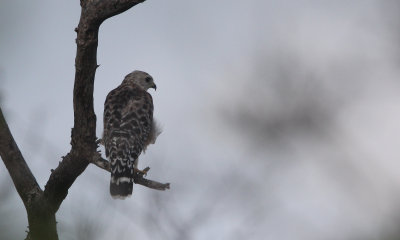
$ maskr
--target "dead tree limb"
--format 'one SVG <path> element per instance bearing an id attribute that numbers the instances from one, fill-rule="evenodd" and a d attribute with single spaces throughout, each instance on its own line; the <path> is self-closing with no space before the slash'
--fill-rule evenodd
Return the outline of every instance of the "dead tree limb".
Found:
<path id="1" fill-rule="evenodd" d="M 32 194 L 41 194 L 42 192 L 35 178 L 30 170 L 17 145 L 10 131 L 6 121 L 0 107 L 0 155 L 12 179 L 16 189 L 23 202 L 25 207 L 29 206 Z"/>

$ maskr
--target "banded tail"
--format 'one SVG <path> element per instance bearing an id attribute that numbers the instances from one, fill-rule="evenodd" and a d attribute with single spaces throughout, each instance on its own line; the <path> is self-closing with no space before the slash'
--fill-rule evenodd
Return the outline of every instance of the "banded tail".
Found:
<path id="1" fill-rule="evenodd" d="M 112 142 L 112 146 L 109 150 L 110 167 L 111 172 L 110 189 L 110 193 L 113 198 L 124 199 L 132 195 L 133 184 L 134 168 L 134 162 L 129 153 L 128 142 L 123 138 L 119 137 L 114 139 L 116 140 Z"/>

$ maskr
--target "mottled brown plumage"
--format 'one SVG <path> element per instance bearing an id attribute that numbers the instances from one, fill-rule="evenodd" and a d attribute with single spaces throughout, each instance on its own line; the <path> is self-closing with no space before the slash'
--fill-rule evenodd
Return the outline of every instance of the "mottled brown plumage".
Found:
<path id="1" fill-rule="evenodd" d="M 152 96 L 146 91 L 150 88 L 156 89 L 153 79 L 149 74 L 141 71 L 134 71 L 126 76 L 120 86 L 110 92 L 106 98 L 104 110 L 104 125 L 103 142 L 105 146 L 106 156 L 110 161 L 111 171 L 110 192 L 113 197 L 118 198 L 124 198 L 132 194 L 133 180 L 134 171 L 137 167 L 139 154 L 146 149 L 147 145 L 154 142 L 159 133 L 153 119 L 153 105 Z"/>

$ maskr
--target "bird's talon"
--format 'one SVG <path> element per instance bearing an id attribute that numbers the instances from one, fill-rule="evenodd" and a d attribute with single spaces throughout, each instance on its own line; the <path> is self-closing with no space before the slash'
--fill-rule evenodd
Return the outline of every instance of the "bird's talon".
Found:
<path id="1" fill-rule="evenodd" d="M 97 145 L 103 145 L 103 139 L 99 138 L 95 141 Z"/>
<path id="2" fill-rule="evenodd" d="M 141 170 L 137 168 L 135 168 L 135 172 L 138 174 L 145 176 L 146 176 L 148 171 L 149 171 L 150 168 L 148 167 L 144 168 L 146 169 Z"/>

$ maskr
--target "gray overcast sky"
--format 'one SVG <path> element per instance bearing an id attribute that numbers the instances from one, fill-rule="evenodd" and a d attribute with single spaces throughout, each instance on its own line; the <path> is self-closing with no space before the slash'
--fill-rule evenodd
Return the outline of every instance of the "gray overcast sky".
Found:
<path id="1" fill-rule="evenodd" d="M 78 224 L 102 232 L 96 239 L 122 238 L 168 239 L 377 239 L 395 231 L 399 214 L 398 204 L 400 179 L 398 137 L 400 133 L 398 38 L 400 32 L 394 23 L 397 2 L 363 1 L 234 1 L 220 0 L 211 2 L 182 0 L 166 1 L 149 0 L 103 23 L 100 30 L 94 101 L 98 121 L 97 134 L 101 137 L 103 103 L 107 93 L 118 85 L 126 74 L 135 69 L 148 71 L 154 78 L 159 90 L 153 92 L 155 115 L 165 130 L 156 143 L 142 156 L 139 165 L 152 167 L 149 178 L 172 182 L 172 189 L 167 192 L 155 192 L 135 185 L 133 198 L 123 202 L 112 200 L 108 195 L 109 175 L 91 165 L 72 187 L 57 216 L 60 239 L 79 239 L 72 233 Z M 1 0 L 0 13 L 0 84 L 1 105 L 17 142 L 40 185 L 44 186 L 52 169 L 69 150 L 70 130 L 73 125 L 72 94 L 76 45 L 74 28 L 78 25 L 80 10 L 79 1 L 42 1 Z M 10 229 L 6 236 L 24 237 L 27 222 L 22 203 L 14 191 L 8 206 L 16 217 L 2 225 Z M 9 180 L 8 174 L 1 163 L 0 178 Z"/>

